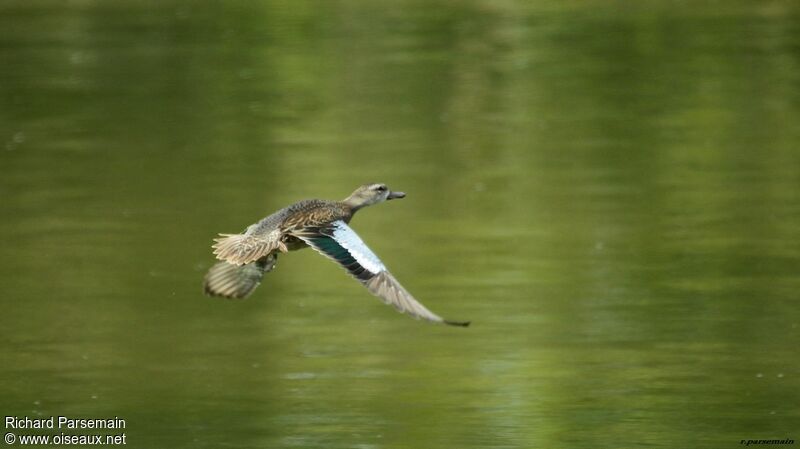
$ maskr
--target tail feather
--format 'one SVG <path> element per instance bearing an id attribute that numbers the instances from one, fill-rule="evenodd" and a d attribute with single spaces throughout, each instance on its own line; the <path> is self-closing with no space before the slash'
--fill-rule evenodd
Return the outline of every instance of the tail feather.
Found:
<path id="1" fill-rule="evenodd" d="M 255 261 L 267 255 L 277 248 L 272 241 L 245 234 L 220 234 L 219 238 L 214 239 L 215 243 L 212 247 L 217 258 L 235 265 L 244 265 Z"/>
<path id="2" fill-rule="evenodd" d="M 217 263 L 209 269 L 204 279 L 204 290 L 207 295 L 236 299 L 241 299 L 250 295 L 260 283 L 265 273 L 273 269 L 277 260 L 277 254 L 271 254 L 253 263 L 239 266 L 223 261 Z"/>

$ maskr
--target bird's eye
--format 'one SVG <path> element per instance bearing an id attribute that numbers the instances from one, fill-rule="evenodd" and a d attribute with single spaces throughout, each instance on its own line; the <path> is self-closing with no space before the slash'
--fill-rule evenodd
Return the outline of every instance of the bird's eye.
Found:
<path id="1" fill-rule="evenodd" d="M 376 187 L 377 192 L 378 191 L 385 191 L 387 190 L 386 186 L 380 185 Z"/>

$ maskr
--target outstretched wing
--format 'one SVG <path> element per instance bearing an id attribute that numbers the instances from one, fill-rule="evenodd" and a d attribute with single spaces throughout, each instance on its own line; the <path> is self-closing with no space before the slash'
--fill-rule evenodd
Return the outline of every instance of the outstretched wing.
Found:
<path id="1" fill-rule="evenodd" d="M 361 239 L 344 221 L 338 220 L 321 227 L 308 227 L 292 233 L 320 253 L 336 262 L 358 280 L 373 294 L 380 298 L 384 303 L 392 305 L 399 311 L 410 315 L 416 318 L 438 323 L 463 326 L 467 326 L 470 322 L 458 322 L 445 320 L 432 312 L 419 302 L 395 279 L 380 260 L 364 243 Z"/>
<path id="2" fill-rule="evenodd" d="M 240 299 L 249 296 L 260 283 L 265 273 L 272 271 L 276 263 L 277 253 L 272 253 L 252 263 L 244 265 L 235 265 L 222 260 L 210 268 L 205 276 L 203 285 L 205 293 L 211 296 L 215 296 L 234 299 Z"/>

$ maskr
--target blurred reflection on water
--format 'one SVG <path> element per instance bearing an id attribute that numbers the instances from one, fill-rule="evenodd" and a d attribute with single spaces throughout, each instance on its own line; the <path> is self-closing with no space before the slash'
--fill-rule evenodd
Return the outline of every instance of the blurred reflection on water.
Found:
<path id="1" fill-rule="evenodd" d="M 798 264 L 800 260 L 800 7 L 787 1 L 713 3 L 685 8 L 671 2 L 473 2 L 291 3 L 6 0 L 0 7 L 0 207 L 2 304 L 1 399 L 4 415 L 124 417 L 130 447 L 301 447 L 305 448 L 510 447 L 726 447 L 748 438 L 795 437 L 800 419 Z M 333 265 L 308 250 L 285 257 L 251 300 L 223 303 L 200 295 L 201 274 L 211 264 L 210 239 L 218 232 L 235 232 L 277 208 L 306 197 L 342 198 L 360 183 L 377 180 L 408 193 L 408 198 L 361 212 L 352 225 L 412 292 L 441 315 L 474 320 L 468 330 L 423 325 L 385 308 Z"/>

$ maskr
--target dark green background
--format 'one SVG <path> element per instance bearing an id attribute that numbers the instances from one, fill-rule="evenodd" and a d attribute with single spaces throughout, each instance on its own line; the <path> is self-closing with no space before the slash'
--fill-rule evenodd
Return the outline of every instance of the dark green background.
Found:
<path id="1" fill-rule="evenodd" d="M 272 2 L 256 1 L 4 0 L 0 13 L 0 415 L 125 418 L 130 448 L 511 448 L 736 447 L 747 438 L 800 438 L 800 22 L 800 5 L 791 1 L 364 1 Z M 217 232 L 236 232 L 279 207 L 307 197 L 343 198 L 360 183 L 382 180 L 409 197 L 360 212 L 352 225 L 411 292 L 438 314 L 475 323 L 467 330 L 416 323 L 381 304 L 333 264 L 308 250 L 288 255 L 247 302 L 218 301 L 201 295 L 201 276 L 212 262 L 211 239 Z"/>

